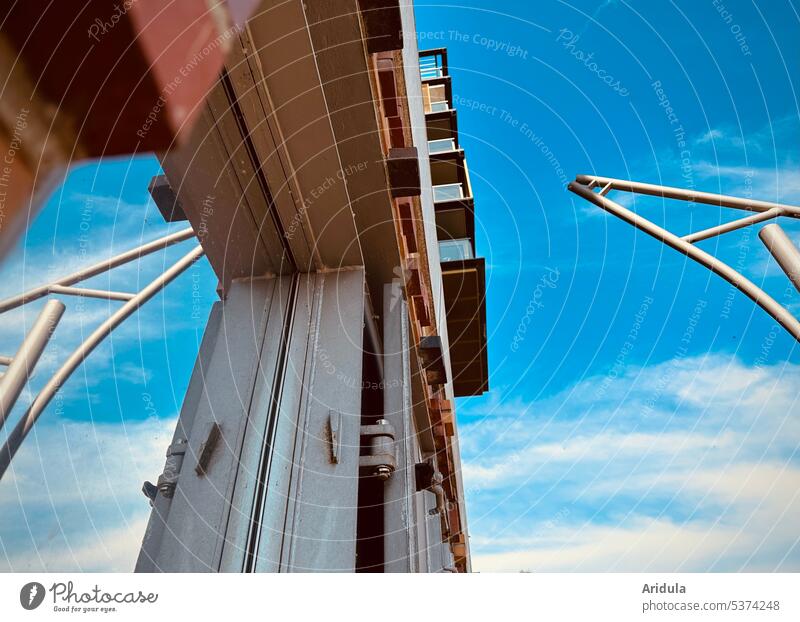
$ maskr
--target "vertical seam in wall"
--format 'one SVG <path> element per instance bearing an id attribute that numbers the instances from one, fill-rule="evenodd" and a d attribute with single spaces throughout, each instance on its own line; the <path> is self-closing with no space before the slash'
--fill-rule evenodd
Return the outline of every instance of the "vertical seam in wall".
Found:
<path id="1" fill-rule="evenodd" d="M 228 542 L 228 528 L 230 524 L 236 488 L 241 470 L 241 456 L 249 430 L 248 429 L 254 402 L 266 337 L 270 324 L 270 319 L 277 295 L 278 278 L 272 284 L 268 299 L 262 307 L 262 323 L 257 348 L 258 353 L 256 359 L 256 363 L 250 381 L 250 395 L 240 437 L 237 441 L 237 456 L 235 473 L 229 491 L 228 511 L 224 523 L 224 529 L 220 535 L 219 542 L 215 555 L 214 564 L 219 572 L 224 555 L 224 550 Z M 251 286 L 251 300 L 253 295 Z"/>
<path id="2" fill-rule="evenodd" d="M 290 491 L 294 480 L 294 474 L 297 473 L 296 491 L 291 496 L 294 505 L 291 520 L 291 530 L 286 529 L 291 518 L 287 515 L 284 527 L 284 542 L 282 543 L 281 558 L 283 558 L 283 547 L 285 546 L 287 534 L 290 542 L 287 562 L 288 570 L 292 570 L 296 543 L 295 532 L 297 525 L 297 514 L 296 507 L 298 502 L 302 502 L 302 487 L 304 470 L 303 465 L 303 459 L 308 436 L 308 428 L 309 412 L 313 404 L 312 396 L 314 377 L 316 366 L 316 355 L 318 347 L 323 304 L 326 275 L 319 272 L 314 278 L 319 280 L 315 285 L 315 304 L 313 310 L 313 342 L 306 352 L 303 374 L 303 380 L 310 379 L 307 387 L 304 381 L 303 401 L 304 399 L 302 430 L 299 421 L 297 426 L 299 437 L 295 443 L 295 448 L 292 458 L 293 467 L 289 485 Z M 299 447 L 299 456 L 297 460 L 294 459 Z"/>
<path id="3" fill-rule="evenodd" d="M 242 144 L 245 148 L 254 170 L 257 182 L 267 202 L 267 209 L 293 271 L 297 271 L 297 265 L 286 234 L 279 216 L 275 202 L 270 189 L 255 147 L 248 133 L 244 115 L 236 98 L 236 94 L 229 75 L 224 68 L 219 78 L 231 108 L 232 114 L 242 137 Z M 263 245 L 264 241 L 261 235 L 262 227 L 250 209 L 247 210 L 259 233 L 259 241 Z"/>
<path id="4" fill-rule="evenodd" d="M 278 362 L 270 394 L 270 408 L 259 462 L 258 475 L 254 492 L 250 529 L 248 535 L 243 565 L 243 572 L 254 572 L 257 560 L 262 530 L 262 520 L 268 481 L 268 476 L 272 461 L 272 447 L 276 425 L 280 412 L 280 406 L 283 389 L 287 359 L 294 320 L 299 282 L 299 276 L 296 272 L 291 278 L 291 285 L 286 307 L 286 313 L 278 356 Z"/>

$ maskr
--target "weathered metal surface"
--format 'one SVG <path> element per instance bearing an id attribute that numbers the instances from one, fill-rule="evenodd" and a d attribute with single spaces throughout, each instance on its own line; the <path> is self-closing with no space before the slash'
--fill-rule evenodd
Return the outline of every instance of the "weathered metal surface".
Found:
<path id="1" fill-rule="evenodd" d="M 186 438 L 192 426 L 194 416 L 203 397 L 202 387 L 206 373 L 219 337 L 223 315 L 221 302 L 217 302 L 212 308 L 195 363 L 190 381 L 173 436 L 173 443 L 180 439 Z M 152 509 L 135 568 L 136 572 L 157 572 L 162 570 L 158 564 L 162 540 L 173 499 L 156 494 L 152 495 L 153 491 L 146 483 L 143 489 L 151 502 Z"/>
<path id="2" fill-rule="evenodd" d="M 144 547 L 153 557 L 153 564 L 144 564 L 141 556 L 136 570 L 180 571 L 208 571 L 217 569 L 228 511 L 230 496 L 241 450 L 241 442 L 250 408 L 254 381 L 258 368 L 260 350 L 266 333 L 269 307 L 277 281 L 265 279 L 234 283 L 226 301 L 215 306 L 213 313 L 218 315 L 219 326 L 207 333 L 186 396 L 176 431 L 176 438 L 187 438 L 186 461 L 196 461 L 212 424 L 217 423 L 224 431 L 216 458 L 216 467 L 201 477 L 191 468 L 182 468 L 174 495 L 169 507 L 164 528 L 156 529 L 151 522 L 159 520 L 160 508 L 155 506 L 148 532 L 159 535 L 159 542 L 151 542 L 146 533 Z"/>
<path id="3" fill-rule="evenodd" d="M 214 329 L 213 345 L 204 344 L 178 425 L 188 440 L 185 460 L 195 460 L 203 469 L 182 468 L 170 508 L 157 495 L 144 549 L 154 557 L 153 564 L 140 560 L 140 570 L 191 571 L 251 571 L 354 570 L 364 293 L 363 270 L 353 270 L 234 282 L 224 303 L 218 309 L 220 327 Z M 204 459 L 214 425 L 221 432 L 209 469 Z M 331 460 L 331 411 L 341 415 L 334 426 L 338 440 L 335 462 Z M 166 514 L 165 529 L 152 525 Z"/>
<path id="4" fill-rule="evenodd" d="M 222 433 L 220 426 L 216 421 L 211 426 L 207 438 L 201 446 L 200 451 L 195 468 L 195 473 L 201 477 L 206 474 L 215 451 L 220 441 Z"/>
<path id="5" fill-rule="evenodd" d="M 416 491 L 415 470 L 419 449 L 412 419 L 410 371 L 410 349 L 407 305 L 403 299 L 392 295 L 393 286 L 389 284 L 385 288 L 383 309 L 384 361 L 385 384 L 384 389 L 384 416 L 395 428 L 395 452 L 397 465 L 391 478 L 386 482 L 384 490 L 384 572 L 416 572 L 420 569 L 416 552 L 419 542 L 417 517 L 413 505 Z"/>
<path id="6" fill-rule="evenodd" d="M 296 436 L 291 458 L 292 471 L 281 555 L 280 571 L 353 571 L 355 567 L 355 549 L 359 432 L 360 428 L 364 301 L 364 272 L 360 269 L 318 274 L 307 279 L 317 281 L 316 302 L 309 333 L 308 350 L 302 358 L 291 360 L 293 368 L 302 379 L 302 397 L 296 420 L 286 422 L 295 425 Z M 325 429 L 328 411 L 332 408 L 342 413 L 342 454 L 338 464 L 331 464 L 325 452 Z"/>

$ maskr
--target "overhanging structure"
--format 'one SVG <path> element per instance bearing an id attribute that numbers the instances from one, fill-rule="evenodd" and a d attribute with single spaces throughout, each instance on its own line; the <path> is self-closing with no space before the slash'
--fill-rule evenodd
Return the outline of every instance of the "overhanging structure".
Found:
<path id="1" fill-rule="evenodd" d="M 468 571 L 470 566 L 454 397 L 480 394 L 488 388 L 483 260 L 475 257 L 472 197 L 462 150 L 441 148 L 431 95 L 437 85 L 426 78 L 427 54 L 416 50 L 411 2 L 338 0 L 310 3 L 265 1 L 239 34 L 187 144 L 161 155 L 165 178 L 155 179 L 150 189 L 166 219 L 188 218 L 218 278 L 221 301 L 214 306 L 163 472 L 157 483 L 145 487 L 154 507 L 137 566 L 138 571 Z M 435 106 L 449 111 L 451 140 L 457 140 L 451 97 Z M 460 184 L 461 194 L 453 199 L 453 183 Z"/>
<path id="2" fill-rule="evenodd" d="M 4 9 L 0 37 L 0 65 L 10 66 L 6 102 L 29 105 L 21 122 L 7 105 L 0 113 L 0 146 L 22 145 L 13 168 L 15 195 L 0 196 L 12 217 L 0 226 L 0 257 L 46 194 L 32 179 L 54 179 L 76 158 L 156 151 L 165 174 L 152 179 L 148 189 L 167 222 L 188 220 L 191 227 L 0 303 L 0 311 L 46 296 L 93 296 L 121 302 L 121 306 L 67 360 L 18 423 L 0 455 L 0 474 L 61 384 L 110 331 L 195 260 L 206 255 L 217 277 L 220 300 L 213 307 L 162 474 L 142 487 L 153 508 L 136 567 L 137 571 L 308 571 L 463 572 L 471 569 L 454 398 L 484 393 L 488 387 L 484 261 L 476 256 L 474 204 L 464 152 L 460 146 L 445 49 L 418 52 L 411 0 L 223 0 L 210 8 L 191 0 L 174 0 L 167 8 L 153 1 L 134 3 L 108 29 L 85 10 L 73 19 L 67 4 Z M 75 287 L 85 279 L 145 254 L 196 236 L 200 245 L 138 294 Z M 7 370 L 0 388 L 0 421 L 6 418 L 65 306 L 52 299 L 15 357 L 0 357 Z M 75 58 L 85 58 L 72 83 L 67 78 Z M 28 46 L 28 31 L 53 44 Z M 51 120 L 53 102 L 67 102 Z"/>

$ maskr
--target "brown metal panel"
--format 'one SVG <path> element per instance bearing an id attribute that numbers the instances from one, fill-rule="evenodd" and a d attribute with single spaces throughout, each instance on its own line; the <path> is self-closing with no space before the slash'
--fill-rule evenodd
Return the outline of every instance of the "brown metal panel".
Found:
<path id="1" fill-rule="evenodd" d="M 447 327 L 450 344 L 449 350 L 455 396 L 479 395 L 488 390 L 488 362 L 486 328 L 485 281 L 485 263 L 483 258 L 442 263 L 442 272 L 447 320 Z"/>
<path id="2" fill-rule="evenodd" d="M 255 44 L 251 38 L 251 30 L 245 30 L 240 36 L 240 45 L 235 45 L 228 57 L 225 69 L 248 140 L 252 147 L 254 159 L 269 188 L 274 213 L 273 218 L 279 225 L 283 242 L 291 254 L 295 266 L 305 267 L 314 265 L 314 237 L 311 231 L 306 212 L 313 207 L 314 200 L 303 201 L 303 195 L 296 177 L 292 175 L 292 164 L 273 109 L 270 95 L 267 90 Z"/>
<path id="3" fill-rule="evenodd" d="M 367 38 L 367 48 L 370 53 L 374 53 L 401 49 L 403 45 L 402 22 L 399 4 L 399 0 L 359 0 Z"/>
<path id="4" fill-rule="evenodd" d="M 415 147 L 390 149 L 387 161 L 387 168 L 393 197 L 401 197 L 418 196 L 421 192 L 418 154 Z"/>
<path id="5" fill-rule="evenodd" d="M 372 67 L 366 55 L 356 0 L 334 0 L 327 2 L 307 3 L 306 8 L 312 40 L 342 164 L 364 258 L 372 302 L 379 307 L 384 285 L 396 277 L 400 259 L 394 213 L 382 148 L 381 131 L 378 120 L 377 84 L 372 81 Z M 383 81 L 379 72 L 382 105 L 393 103 L 395 114 L 398 109 L 394 73 Z"/>

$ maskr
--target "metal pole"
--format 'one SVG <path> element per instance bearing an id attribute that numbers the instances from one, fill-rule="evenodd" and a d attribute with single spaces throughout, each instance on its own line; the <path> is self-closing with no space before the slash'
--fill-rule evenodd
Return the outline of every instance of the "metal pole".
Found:
<path id="1" fill-rule="evenodd" d="M 766 226 L 759 231 L 759 237 L 776 260 L 798 291 L 800 291 L 800 252 L 782 228 L 776 224 L 771 224 Z"/>
<path id="2" fill-rule="evenodd" d="M 70 287 L 58 285 L 50 285 L 50 293 L 104 299 L 110 300 L 125 301 L 131 300 L 136 295 L 131 293 L 110 291 L 106 290 L 99 290 L 86 288 Z"/>
<path id="3" fill-rule="evenodd" d="M 747 217 L 724 223 L 714 227 L 683 236 L 682 239 L 687 242 L 694 243 L 700 241 L 755 224 L 784 215 L 784 208 L 774 208 L 764 212 L 760 212 Z"/>
<path id="4" fill-rule="evenodd" d="M 781 305 L 762 290 L 731 267 L 697 247 L 609 199 L 594 192 L 587 186 L 576 181 L 569 184 L 567 189 L 652 236 L 711 270 L 725 279 L 749 297 L 766 311 L 796 339 L 800 342 L 800 322 Z M 604 178 L 595 178 L 601 181 L 610 181 Z M 578 176 L 578 180 L 587 176 Z M 594 178 L 587 178 L 590 182 Z"/>
<path id="5" fill-rule="evenodd" d="M 26 336 L 10 363 L 0 382 L 0 427 L 1 429 L 21 393 L 63 313 L 65 308 L 64 304 L 57 300 L 48 300 L 30 331 Z"/>
<path id="6" fill-rule="evenodd" d="M 0 301 L 0 313 L 4 312 L 45 296 L 49 294 L 53 286 L 69 286 L 97 275 L 130 261 L 152 253 L 191 238 L 195 235 L 193 228 L 188 228 L 145 244 L 120 254 L 50 283 L 33 289 L 18 296 Z"/>
<path id="7" fill-rule="evenodd" d="M 577 175 L 574 183 L 585 186 L 592 184 L 603 187 L 609 185 L 611 189 L 692 202 L 759 212 L 763 212 L 777 208 L 783 211 L 785 216 L 800 218 L 800 207 L 710 193 L 639 182 L 587 175 Z"/>
<path id="8" fill-rule="evenodd" d="M 202 246 L 197 246 L 122 306 L 97 328 L 72 354 L 47 383 L 31 404 L 23 417 L 9 435 L 7 441 L 0 450 L 0 481 L 5 473 L 13 457 L 30 430 L 58 390 L 74 371 L 93 350 L 112 330 L 201 257 L 203 253 Z"/>

